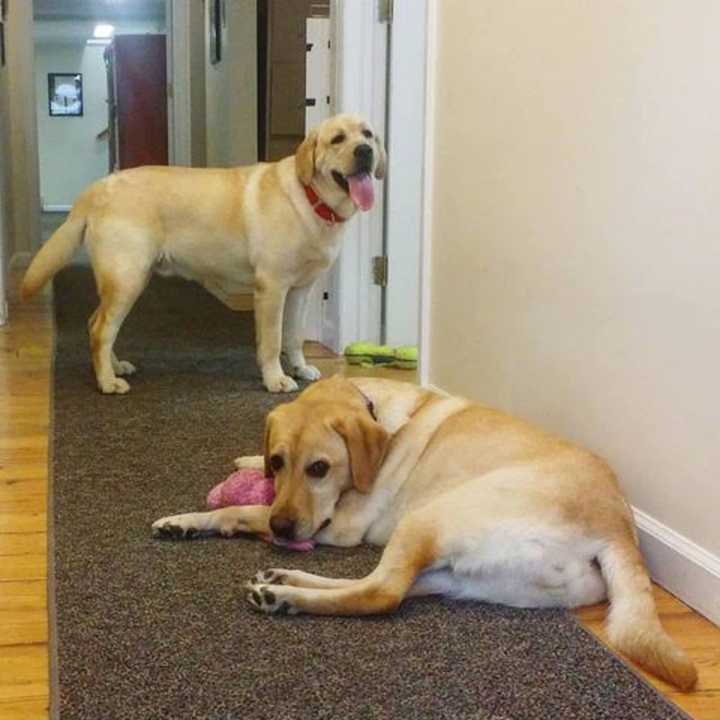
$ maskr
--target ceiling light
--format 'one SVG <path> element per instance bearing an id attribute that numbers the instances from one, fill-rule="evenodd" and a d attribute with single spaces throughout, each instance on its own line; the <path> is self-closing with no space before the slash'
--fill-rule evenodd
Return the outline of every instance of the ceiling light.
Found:
<path id="1" fill-rule="evenodd" d="M 94 29 L 93 34 L 95 38 L 112 38 L 114 31 L 114 26 L 109 24 L 97 24 Z"/>

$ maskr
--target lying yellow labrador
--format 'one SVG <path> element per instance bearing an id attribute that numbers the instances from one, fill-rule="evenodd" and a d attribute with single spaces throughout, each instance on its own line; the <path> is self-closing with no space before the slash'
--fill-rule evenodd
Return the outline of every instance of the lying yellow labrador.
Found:
<path id="1" fill-rule="evenodd" d="M 319 275 L 331 266 L 339 253 L 342 225 L 359 209 L 370 210 L 374 199 L 372 176 L 382 178 L 385 173 L 385 152 L 380 139 L 367 121 L 356 115 L 338 115 L 323 122 L 305 138 L 295 155 L 279 162 L 227 169 L 207 169 L 176 167 L 142 167 L 115 173 L 93 184 L 78 198 L 68 218 L 37 254 L 26 273 L 21 290 L 25 299 L 40 289 L 69 260 L 83 241 L 89 249 L 101 303 L 89 320 L 92 355 L 98 387 L 104 393 L 127 393 L 130 385 L 120 376 L 134 373 L 134 365 L 116 358 L 112 349 L 120 327 L 153 273 L 183 276 L 229 295 L 254 288 L 258 362 L 266 388 L 272 392 L 297 390 L 296 382 L 284 373 L 280 360 L 281 349 L 293 376 L 309 381 L 321 377 L 317 369 L 306 363 L 303 353 L 304 315 L 308 294 Z"/>
<path id="2" fill-rule="evenodd" d="M 611 643 L 648 670 L 685 691 L 695 687 L 696 667 L 660 627 L 649 579 L 637 543 L 632 514 L 607 463 L 591 453 L 500 412 L 459 398 L 443 396 L 406 383 L 377 379 L 345 379 L 337 377 L 312 385 L 293 402 L 278 406 L 267 418 L 264 457 L 240 458 L 239 465 L 261 467 L 275 476 L 277 496 L 272 506 L 232 507 L 164 518 L 152 524 L 155 536 L 184 537 L 200 532 L 274 534 L 288 540 L 316 539 L 321 544 L 352 547 L 364 542 L 386 546 L 380 562 L 374 571 L 362 579 L 331 579 L 285 568 L 259 572 L 247 587 L 247 599 L 258 611 L 344 615 L 393 612 L 406 597 L 439 594 L 523 607 L 573 607 L 596 603 L 609 596 L 608 632 Z"/>

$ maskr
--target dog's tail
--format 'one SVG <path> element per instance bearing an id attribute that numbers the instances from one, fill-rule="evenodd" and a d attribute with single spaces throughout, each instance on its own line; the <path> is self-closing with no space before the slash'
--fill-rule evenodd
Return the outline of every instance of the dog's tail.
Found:
<path id="1" fill-rule="evenodd" d="M 653 596 L 651 583 L 638 547 L 629 538 L 612 540 L 597 557 L 607 586 L 611 604 L 607 621 L 608 639 L 614 646 L 650 672 L 684 691 L 691 691 L 697 683 L 697 672 L 693 663 L 665 632 L 660 623 Z"/>
<path id="2" fill-rule="evenodd" d="M 20 290 L 20 295 L 23 300 L 27 300 L 44 286 L 51 277 L 69 262 L 83 240 L 87 220 L 85 214 L 80 208 L 81 204 L 77 203 L 66 220 L 40 249 L 34 257 L 24 276 Z"/>

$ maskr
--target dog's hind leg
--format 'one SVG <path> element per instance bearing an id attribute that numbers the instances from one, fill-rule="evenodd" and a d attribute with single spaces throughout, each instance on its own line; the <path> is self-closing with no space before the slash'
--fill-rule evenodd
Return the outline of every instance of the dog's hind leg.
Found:
<path id="1" fill-rule="evenodd" d="M 252 582 L 246 585 L 246 599 L 256 610 L 267 613 L 307 613 L 329 615 L 367 615 L 393 612 L 407 595 L 419 574 L 434 564 L 438 557 L 432 528 L 424 529 L 409 520 L 399 526 L 391 538 L 376 569 L 363 579 L 352 581 L 325 580 L 332 587 L 303 587 Z M 312 575 L 314 583 L 321 583 L 323 579 Z"/>
<path id="2" fill-rule="evenodd" d="M 114 351 L 111 351 L 111 361 L 113 370 L 117 376 L 128 375 L 134 374 L 136 371 L 136 367 L 131 363 L 127 361 L 122 361 L 118 359 Z M 91 333 L 99 310 L 98 307 L 92 314 L 88 321 L 88 332 Z"/>
<path id="3" fill-rule="evenodd" d="M 361 579 L 331 578 L 298 570 L 274 568 L 256 573 L 250 584 L 262 584 L 285 585 L 304 588 L 317 589 L 333 589 L 344 588 L 361 581 Z"/>
<path id="4" fill-rule="evenodd" d="M 98 291 L 100 298 L 100 305 L 90 318 L 89 324 L 90 341 L 94 368 L 99 389 L 105 394 L 125 394 L 129 389 L 129 385 L 124 379 L 117 377 L 117 373 L 130 374 L 132 366 L 118 361 L 113 352 L 113 346 L 121 326 L 127 315 L 147 283 L 147 271 L 138 276 L 129 273 L 120 279 L 119 274 L 96 272 Z"/>
<path id="5" fill-rule="evenodd" d="M 258 572 L 252 580 L 252 584 L 262 584 L 285 585 L 315 589 L 331 589 L 346 588 L 362 580 L 357 578 L 331 578 L 298 570 L 279 568 L 274 568 Z M 461 585 L 457 577 L 448 569 L 438 569 L 423 572 L 419 575 L 407 593 L 405 597 L 416 597 L 428 595 L 443 595 L 456 593 Z"/>
<path id="6" fill-rule="evenodd" d="M 114 372 L 118 376 L 128 376 L 133 374 L 138 370 L 133 364 L 128 361 L 118 359 L 114 351 L 111 351 L 111 360 Z"/>

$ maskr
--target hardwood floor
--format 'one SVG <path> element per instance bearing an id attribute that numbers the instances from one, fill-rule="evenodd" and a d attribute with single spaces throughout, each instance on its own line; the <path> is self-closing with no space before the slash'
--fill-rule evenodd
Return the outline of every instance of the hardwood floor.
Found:
<path id="1" fill-rule="evenodd" d="M 52 347 L 52 328 L 49 298 L 47 294 L 26 305 L 11 303 L 11 322 L 0 330 L 0 720 L 31 720 L 48 717 L 47 603 L 46 596 L 46 510 L 49 390 Z M 664 626 L 697 663 L 700 671 L 700 687 L 695 693 L 683 694 L 652 678 L 650 682 L 697 720 L 718 720 L 720 716 L 720 629 L 656 586 L 655 593 Z M 414 381 L 414 372 L 349 367 L 319 346 L 311 345 L 308 354 L 326 375 L 339 372 L 351 375 L 370 373 Z M 601 638 L 605 606 L 601 605 L 580 610 L 576 615 L 587 628 Z M 11 278 L 11 288 L 18 279 L 15 273 Z"/>
<path id="2" fill-rule="evenodd" d="M 46 568 L 46 513 L 49 383 L 52 349 L 52 327 L 48 295 L 24 305 L 12 303 L 10 323 L 0 329 L 0 719 L 32 720 L 47 717 L 48 691 Z"/>

